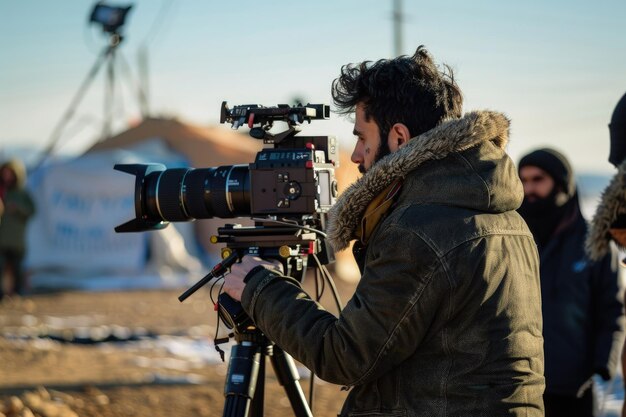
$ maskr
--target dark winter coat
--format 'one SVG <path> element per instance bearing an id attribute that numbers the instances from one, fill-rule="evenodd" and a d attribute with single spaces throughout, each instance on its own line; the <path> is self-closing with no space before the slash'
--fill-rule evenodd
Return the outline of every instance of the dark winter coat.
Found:
<path id="1" fill-rule="evenodd" d="M 575 396 L 580 388 L 595 372 L 607 379 L 613 375 L 619 362 L 622 336 L 623 307 L 615 269 L 610 252 L 594 263 L 586 257 L 582 243 L 587 233 L 587 224 L 576 205 L 566 221 L 567 227 L 559 226 L 558 231 L 540 252 L 540 271 L 543 305 L 546 393 Z"/>
<path id="2" fill-rule="evenodd" d="M 257 269 L 248 276 L 241 302 L 261 331 L 326 381 L 352 387 L 340 416 L 543 416 L 542 390 L 544 389 L 541 308 L 537 251 L 528 228 L 516 212 L 524 194 L 513 163 L 503 150 L 508 137 L 508 120 L 499 113 L 479 112 L 448 122 L 414 139 L 405 147 L 378 162 L 342 195 L 333 210 L 328 234 L 335 247 L 342 248 L 354 237 L 369 202 L 399 177 L 404 180 L 396 202 L 372 234 L 364 253 L 363 275 L 354 295 L 337 318 L 309 298 L 298 286 L 269 271 Z"/>

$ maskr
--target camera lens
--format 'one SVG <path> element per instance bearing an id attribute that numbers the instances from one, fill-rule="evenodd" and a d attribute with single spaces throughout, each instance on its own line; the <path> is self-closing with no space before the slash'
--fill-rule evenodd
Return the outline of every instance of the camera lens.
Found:
<path id="1" fill-rule="evenodd" d="M 221 166 L 216 168 L 196 169 L 187 174 L 183 187 L 182 199 L 190 216 L 194 218 L 210 218 L 214 217 L 227 218 L 250 215 L 250 187 L 249 170 L 247 165 L 236 165 L 232 166 Z"/>
<path id="2" fill-rule="evenodd" d="M 204 169 L 193 169 L 186 175 L 182 190 L 183 202 L 191 218 L 203 218 L 212 217 L 211 212 L 206 209 L 212 207 L 212 201 L 211 203 L 212 194 L 210 178 L 215 168 L 208 168 Z"/>
<path id="3" fill-rule="evenodd" d="M 161 217 L 162 218 L 169 221 L 182 221 L 190 219 L 180 198 L 180 191 L 185 176 L 189 170 L 187 169 L 170 169 L 162 172 L 156 186 L 156 199 L 155 203 Z"/>
<path id="4" fill-rule="evenodd" d="M 151 220 L 180 221 L 215 217 L 228 218 L 250 215 L 250 178 L 248 165 L 233 165 L 198 169 L 178 168 L 149 173 L 144 179 L 143 186 L 143 193 L 145 197 L 146 217 Z"/>

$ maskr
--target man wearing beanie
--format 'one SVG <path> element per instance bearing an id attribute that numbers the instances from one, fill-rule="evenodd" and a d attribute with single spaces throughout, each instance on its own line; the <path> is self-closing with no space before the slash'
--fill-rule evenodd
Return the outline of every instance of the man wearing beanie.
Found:
<path id="1" fill-rule="evenodd" d="M 524 188 L 524 201 L 518 211 L 526 221 L 536 241 L 540 257 L 540 270 L 542 301 L 546 388 L 544 395 L 545 417 L 564 416 L 593 416 L 592 376 L 597 373 L 606 381 L 612 377 L 618 363 L 622 328 L 622 304 L 616 272 L 613 267 L 610 253 L 595 262 L 590 261 L 585 255 L 584 246 L 587 224 L 580 210 L 578 196 L 572 168 L 566 158 L 556 150 L 544 148 L 532 152 L 522 158 L 517 166 Z"/>

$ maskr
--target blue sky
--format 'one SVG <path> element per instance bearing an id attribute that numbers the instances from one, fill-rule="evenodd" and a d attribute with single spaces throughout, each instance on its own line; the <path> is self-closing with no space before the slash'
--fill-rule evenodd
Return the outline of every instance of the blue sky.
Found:
<path id="1" fill-rule="evenodd" d="M 135 121 L 140 117 L 132 80 L 137 78 L 137 52 L 142 48 L 148 51 L 149 61 L 150 108 L 153 115 L 175 116 L 197 124 L 218 123 L 221 100 L 234 104 L 255 103 L 271 106 L 301 97 L 310 102 L 331 103 L 330 86 L 343 64 L 393 56 L 392 0 L 250 1 L 229 2 L 210 0 L 139 0 L 132 2 L 110 2 L 115 5 L 134 4 L 124 28 L 125 39 L 118 51 L 131 68 L 133 79 L 126 76 L 119 61 L 114 130 L 123 130 L 129 121 Z M 404 0 L 403 53 L 410 54 L 419 44 L 425 44 L 438 62 L 451 65 L 465 97 L 465 110 L 487 109 L 503 111 L 512 121 L 509 151 L 514 160 L 538 146 L 554 146 L 568 156 L 578 172 L 614 172 L 607 160 L 609 139 L 607 125 L 615 105 L 626 90 L 626 1 L 595 2 L 572 0 L 510 2 L 496 1 L 466 1 L 428 2 Z M 87 25 L 87 18 L 95 2 L 84 0 L 43 1 L 29 0 L 0 0 L 0 40 L 0 149 L 19 146 L 43 148 L 107 40 L 99 27 Z M 79 153 L 97 139 L 103 122 L 104 67 L 94 80 L 59 141 L 60 153 Z M 338 136 L 346 149 L 353 145 L 351 121 L 333 115 L 331 120 L 312 123 L 307 131 Z"/>

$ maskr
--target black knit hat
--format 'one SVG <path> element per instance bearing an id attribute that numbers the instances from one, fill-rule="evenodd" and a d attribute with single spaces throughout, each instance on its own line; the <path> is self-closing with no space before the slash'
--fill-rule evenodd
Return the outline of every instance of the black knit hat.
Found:
<path id="1" fill-rule="evenodd" d="M 554 180 L 557 185 L 560 185 L 569 197 L 573 196 L 575 192 L 575 181 L 572 169 L 568 161 L 563 154 L 553 149 L 547 148 L 543 148 L 534 151 L 522 157 L 518 164 L 518 170 L 525 166 L 535 166 L 547 172 Z"/>

